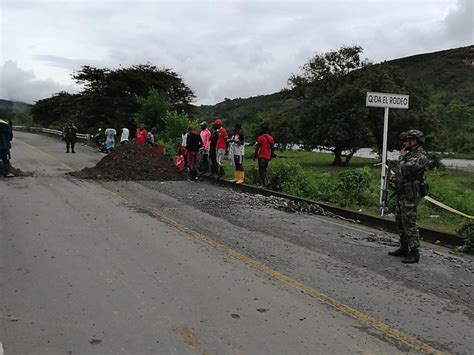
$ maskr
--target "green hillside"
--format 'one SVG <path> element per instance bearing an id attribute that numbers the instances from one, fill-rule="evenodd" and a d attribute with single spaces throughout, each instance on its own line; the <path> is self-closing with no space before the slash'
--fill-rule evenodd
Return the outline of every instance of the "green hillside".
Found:
<path id="1" fill-rule="evenodd" d="M 0 109 L 5 110 L 9 110 L 15 112 L 24 112 L 28 110 L 31 105 L 25 103 L 0 99 Z"/>
<path id="2" fill-rule="evenodd" d="M 417 55 L 383 62 L 377 65 L 390 65 L 398 68 L 404 79 L 415 84 L 440 97 L 446 102 L 457 99 L 469 105 L 474 105 L 474 46 L 468 46 L 459 48 Z M 258 114 L 271 110 L 280 112 L 282 111 L 296 115 L 301 114 L 302 104 L 292 98 L 289 92 L 283 91 L 278 93 L 241 99 L 226 100 L 215 105 L 204 105 L 195 107 L 195 115 L 201 118 L 223 117 L 231 121 L 253 122 Z"/>
<path id="3" fill-rule="evenodd" d="M 474 46 L 468 46 L 459 48 L 430 53 L 412 56 L 389 61 L 387 63 L 397 67 L 405 78 L 417 84 L 428 88 L 451 99 L 456 98 L 470 105 L 474 105 Z"/>

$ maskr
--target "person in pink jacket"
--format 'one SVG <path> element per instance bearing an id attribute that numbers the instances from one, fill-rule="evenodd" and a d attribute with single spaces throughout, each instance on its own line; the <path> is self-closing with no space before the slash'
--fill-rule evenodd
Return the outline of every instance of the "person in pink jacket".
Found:
<path id="1" fill-rule="evenodd" d="M 208 130 L 208 125 L 206 121 L 202 121 L 200 125 L 201 129 L 200 135 L 203 143 L 202 150 L 200 173 L 205 174 L 209 172 L 209 153 L 210 145 L 211 133 L 209 129 Z"/>

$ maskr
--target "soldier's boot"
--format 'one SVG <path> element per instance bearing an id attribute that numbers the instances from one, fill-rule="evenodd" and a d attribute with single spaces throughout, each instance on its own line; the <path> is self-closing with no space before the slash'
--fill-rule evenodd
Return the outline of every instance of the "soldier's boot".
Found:
<path id="1" fill-rule="evenodd" d="M 409 252 L 408 245 L 401 245 L 400 248 L 399 248 L 396 250 L 388 252 L 388 255 L 393 256 L 400 257 L 404 257 L 408 256 Z"/>
<path id="2" fill-rule="evenodd" d="M 408 254 L 402 261 L 402 263 L 409 264 L 414 263 L 418 263 L 420 258 L 419 251 L 416 249 L 412 250 L 408 253 Z"/>

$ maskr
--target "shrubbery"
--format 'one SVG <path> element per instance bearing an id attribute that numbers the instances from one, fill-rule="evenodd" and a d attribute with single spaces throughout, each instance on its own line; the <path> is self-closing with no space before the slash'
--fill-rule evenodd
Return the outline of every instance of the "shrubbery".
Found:
<path id="1" fill-rule="evenodd" d="M 306 170 L 299 164 L 295 162 L 287 160 L 272 160 L 268 169 L 268 174 L 269 188 L 289 194 L 321 201 L 336 203 L 345 206 L 349 205 L 362 206 L 370 206 L 374 204 L 373 197 L 370 190 L 371 172 L 368 167 L 343 171 L 339 174 L 335 173 L 319 173 Z M 246 182 L 254 184 L 258 182 L 258 169 L 255 165 L 246 169 Z"/>
<path id="2" fill-rule="evenodd" d="M 457 231 L 458 234 L 465 239 L 465 244 L 462 249 L 462 251 L 469 252 L 470 252 L 474 251 L 474 221 L 471 220 L 463 224 Z"/>

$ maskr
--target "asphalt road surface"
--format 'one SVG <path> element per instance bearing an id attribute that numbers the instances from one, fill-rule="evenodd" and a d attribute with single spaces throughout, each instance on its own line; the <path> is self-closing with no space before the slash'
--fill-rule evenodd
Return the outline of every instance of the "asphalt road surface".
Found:
<path id="1" fill-rule="evenodd" d="M 65 173 L 94 165 L 103 155 L 80 145 L 76 154 L 65 154 L 64 144 L 58 140 L 16 131 L 12 152 L 12 165 L 35 174 L 31 177 L 0 179 L 0 354 L 323 354 L 474 353 L 474 261 L 471 256 L 455 255 L 440 247 L 423 244 L 420 264 L 403 265 L 399 259 L 386 256 L 395 243 L 396 236 L 340 220 L 319 216 L 286 213 L 276 208 L 279 202 L 269 198 L 241 193 L 204 182 L 108 182 L 76 179 Z"/>

